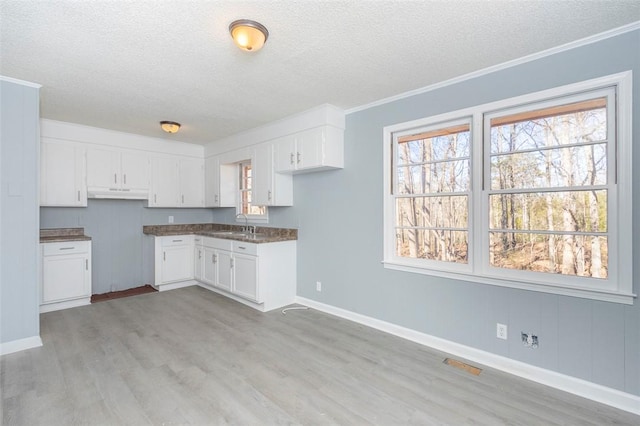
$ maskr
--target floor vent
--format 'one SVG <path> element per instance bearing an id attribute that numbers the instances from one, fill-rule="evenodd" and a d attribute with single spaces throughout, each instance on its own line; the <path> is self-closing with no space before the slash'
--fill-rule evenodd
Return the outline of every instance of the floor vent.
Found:
<path id="1" fill-rule="evenodd" d="M 443 362 L 444 363 L 451 366 L 461 369 L 469 373 L 477 376 L 481 373 L 482 369 L 478 368 L 457 360 L 449 358 L 445 358 Z"/>

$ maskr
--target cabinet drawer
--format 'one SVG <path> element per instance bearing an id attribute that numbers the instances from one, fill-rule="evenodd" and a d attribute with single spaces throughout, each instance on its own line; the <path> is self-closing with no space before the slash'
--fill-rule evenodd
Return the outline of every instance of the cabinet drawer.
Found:
<path id="1" fill-rule="evenodd" d="M 193 240 L 193 235 L 178 235 L 176 236 L 167 236 L 161 237 L 161 243 L 162 247 L 169 247 L 174 246 L 187 245 L 192 244 Z"/>
<path id="2" fill-rule="evenodd" d="M 257 254 L 257 244 L 248 243 L 239 241 L 233 241 L 233 251 L 236 253 L 241 253 L 256 256 Z"/>
<path id="3" fill-rule="evenodd" d="M 89 251 L 90 243 L 89 241 L 72 241 L 68 242 L 43 243 L 43 256 L 62 255 L 80 253 L 85 253 Z"/>
<path id="4" fill-rule="evenodd" d="M 215 238 L 203 237 L 203 245 L 206 247 L 223 250 L 230 251 L 232 250 L 232 240 L 230 240 Z"/>

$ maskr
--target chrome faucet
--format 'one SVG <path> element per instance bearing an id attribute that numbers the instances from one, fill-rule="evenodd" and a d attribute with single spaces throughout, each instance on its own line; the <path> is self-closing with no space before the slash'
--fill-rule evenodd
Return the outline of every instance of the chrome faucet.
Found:
<path id="1" fill-rule="evenodd" d="M 238 217 L 244 217 L 245 222 L 245 226 L 242 228 L 242 232 L 246 232 L 245 233 L 249 231 L 248 220 L 248 218 L 246 214 L 241 213 L 236 215 L 236 219 L 238 219 Z"/>

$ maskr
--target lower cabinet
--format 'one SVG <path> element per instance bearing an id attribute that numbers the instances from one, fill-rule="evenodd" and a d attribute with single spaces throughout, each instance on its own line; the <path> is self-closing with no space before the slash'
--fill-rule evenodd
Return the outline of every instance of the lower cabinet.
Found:
<path id="1" fill-rule="evenodd" d="M 42 264 L 40 290 L 40 312 L 46 312 L 78 306 L 89 304 L 91 296 L 91 241 L 73 241 L 70 242 L 41 243 Z"/>
<path id="2" fill-rule="evenodd" d="M 165 290 L 185 286 L 180 283 L 194 279 L 194 239 L 193 235 L 183 235 L 179 236 L 167 236 L 155 238 L 155 269 L 154 286 L 160 290 Z"/>
<path id="3" fill-rule="evenodd" d="M 196 282 L 202 286 L 225 295 L 262 311 L 272 310 L 293 303 L 296 290 L 296 241 L 291 241 L 257 244 L 224 239 L 196 236 L 173 236 L 171 237 L 156 237 L 156 287 L 160 290 L 182 287 Z"/>
<path id="4" fill-rule="evenodd" d="M 255 256 L 250 256 L 243 254 L 234 254 L 233 265 L 233 271 L 234 275 L 232 292 L 237 295 L 256 302 L 262 302 L 258 289 L 258 258 Z"/>

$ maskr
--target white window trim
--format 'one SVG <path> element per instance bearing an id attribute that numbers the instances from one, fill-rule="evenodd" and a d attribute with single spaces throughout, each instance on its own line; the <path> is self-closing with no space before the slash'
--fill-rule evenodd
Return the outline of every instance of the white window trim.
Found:
<path id="1" fill-rule="evenodd" d="M 236 170 L 235 188 L 236 196 L 236 215 L 235 222 L 241 224 L 245 223 L 244 215 L 247 217 L 246 223 L 269 224 L 269 208 L 265 206 L 265 215 L 245 215 L 242 212 L 242 198 L 240 192 L 240 184 L 238 176 L 238 171 L 242 164 L 252 161 L 250 160 L 243 160 L 236 164 L 237 169 Z"/>
<path id="2" fill-rule="evenodd" d="M 384 219 L 383 240 L 384 244 L 383 263 L 385 268 L 498 286 L 626 304 L 632 304 L 635 297 L 633 293 L 632 233 L 624 231 L 632 228 L 632 71 L 615 74 L 463 109 L 430 117 L 383 127 L 383 215 Z M 604 88 L 617 85 L 617 203 L 608 214 L 613 215 L 618 227 L 615 251 L 615 272 L 608 280 L 617 288 L 603 289 L 591 289 L 574 285 L 570 279 L 561 284 L 540 281 L 541 273 L 517 271 L 517 278 L 508 272 L 492 275 L 489 266 L 482 263 L 482 246 L 477 247 L 474 241 L 482 241 L 485 228 L 482 221 L 488 219 L 483 209 L 484 197 L 480 188 L 475 188 L 482 179 L 484 155 L 481 151 L 483 134 L 483 115 L 519 106 Z M 444 262 L 430 262 L 418 259 L 401 258 L 395 254 L 394 203 L 395 199 L 391 193 L 392 177 L 395 172 L 392 162 L 394 133 L 404 132 L 417 128 L 466 118 L 472 116 L 471 181 L 470 210 L 469 261 L 467 265 L 449 265 Z M 474 211 L 484 213 L 473 215 Z"/>

